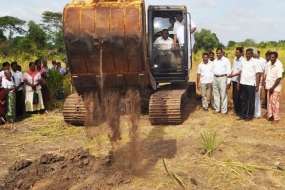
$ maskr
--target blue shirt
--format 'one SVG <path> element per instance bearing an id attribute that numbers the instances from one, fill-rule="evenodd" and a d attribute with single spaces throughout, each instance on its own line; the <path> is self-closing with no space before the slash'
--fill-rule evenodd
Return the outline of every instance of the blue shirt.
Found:
<path id="1" fill-rule="evenodd" d="M 234 59 L 232 70 L 232 74 L 234 74 L 240 71 L 241 69 L 241 65 L 242 61 L 244 58 L 245 57 L 240 57 L 238 60 L 236 56 Z M 239 76 L 235 76 L 234 78 L 233 76 L 231 80 L 235 82 L 238 82 L 239 78 Z"/>
<path id="2" fill-rule="evenodd" d="M 67 73 L 66 72 L 66 69 L 64 68 L 60 68 L 59 72 L 63 74 Z"/>

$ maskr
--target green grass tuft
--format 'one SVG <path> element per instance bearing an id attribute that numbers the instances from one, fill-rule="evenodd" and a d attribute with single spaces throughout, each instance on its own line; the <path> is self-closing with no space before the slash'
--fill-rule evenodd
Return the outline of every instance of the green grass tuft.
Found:
<path id="1" fill-rule="evenodd" d="M 203 133 L 200 133 L 201 139 L 202 137 L 203 143 L 204 143 L 202 149 L 201 147 L 201 152 L 204 154 L 208 154 L 209 156 L 213 154 L 213 151 L 223 142 L 218 142 L 220 143 L 216 144 L 216 132 L 213 134 L 208 133 L 204 131 Z"/>

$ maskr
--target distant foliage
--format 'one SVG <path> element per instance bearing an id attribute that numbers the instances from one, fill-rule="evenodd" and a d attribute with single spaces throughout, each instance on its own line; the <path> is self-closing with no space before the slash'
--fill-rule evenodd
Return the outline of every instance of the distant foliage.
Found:
<path id="1" fill-rule="evenodd" d="M 245 47 L 256 47 L 256 45 L 257 45 L 253 39 L 246 39 L 245 41 L 240 43 L 240 46 Z"/>
<path id="2" fill-rule="evenodd" d="M 57 12 L 45 11 L 42 14 L 42 21 L 41 25 L 43 30 L 46 32 L 47 38 L 48 48 L 51 49 L 57 49 L 57 52 L 61 53 L 65 53 L 65 48 L 63 39 L 62 24 L 62 14 L 61 12 Z"/>
<path id="3" fill-rule="evenodd" d="M 230 47 L 228 48 L 233 47 L 234 47 L 236 43 L 235 41 L 229 41 L 227 47 Z"/>
<path id="4" fill-rule="evenodd" d="M 4 30 L 5 31 L 11 32 L 15 32 L 19 34 L 24 34 L 26 32 L 23 28 L 24 24 L 25 26 L 26 21 L 20 19 L 16 17 L 8 16 L 2 16 L 4 17 L 0 17 L 0 30 L 3 35 Z"/>
<path id="5" fill-rule="evenodd" d="M 42 23 L 38 24 L 33 21 L 26 21 L 19 19 L 15 17 L 7 16 L 0 17 L 0 56 L 4 58 L 8 56 L 10 57 L 22 55 L 25 57 L 24 60 L 34 57 L 45 59 L 53 59 L 57 58 L 61 60 L 65 60 L 66 55 L 62 29 L 62 13 L 58 12 L 44 11 L 42 14 Z"/>
<path id="6" fill-rule="evenodd" d="M 262 41 L 259 43 L 255 42 L 254 39 L 246 39 L 245 41 L 241 42 L 229 41 L 227 47 L 229 49 L 237 47 L 256 47 L 258 49 L 275 49 L 277 52 L 280 49 L 285 49 L 285 40 L 273 41 L 267 41 L 269 42 Z"/>
<path id="7" fill-rule="evenodd" d="M 201 29 L 201 31 L 200 32 L 196 32 L 194 35 L 195 38 L 194 53 L 197 53 L 198 51 L 203 49 L 204 50 L 208 52 L 213 50 L 217 47 L 221 45 L 218 38 L 217 37 L 215 33 L 213 33 L 209 30 L 205 29 Z"/>
<path id="8" fill-rule="evenodd" d="M 38 50 L 43 50 L 46 46 L 46 34 L 42 28 L 37 24 L 33 21 L 29 21 L 28 25 L 29 27 L 28 33 L 26 37 L 32 44 L 33 42 L 36 49 L 34 49 L 33 48 L 32 53 L 35 53 L 37 49 Z"/>

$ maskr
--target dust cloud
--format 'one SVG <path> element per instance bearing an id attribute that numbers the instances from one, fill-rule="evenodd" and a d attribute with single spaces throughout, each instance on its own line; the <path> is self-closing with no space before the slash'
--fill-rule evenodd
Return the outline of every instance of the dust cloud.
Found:
<path id="1" fill-rule="evenodd" d="M 115 87 L 111 88 L 105 88 L 103 92 L 97 92 L 97 91 L 86 93 L 84 95 L 84 101 L 87 113 L 86 114 L 85 127 L 86 125 L 86 134 L 87 138 L 92 138 L 96 136 L 100 133 L 100 126 L 95 125 L 99 125 L 105 121 L 107 122 L 112 133 L 108 135 L 113 148 L 110 151 L 112 158 L 117 150 L 117 146 L 120 140 L 122 139 L 121 134 L 120 116 L 123 114 L 129 115 L 130 120 L 130 131 L 129 129 L 130 145 L 129 150 L 131 171 L 135 172 L 138 171 L 138 167 L 140 162 L 140 153 L 139 148 L 140 140 L 138 132 L 140 115 L 140 97 L 138 88 L 134 87 L 127 88 L 125 95 L 120 94 L 118 88 Z"/>
<path id="2" fill-rule="evenodd" d="M 139 147 L 140 142 L 139 137 L 138 130 L 139 126 L 140 110 L 140 100 L 139 91 L 136 89 L 129 89 L 127 92 L 127 99 L 129 102 L 131 126 L 129 133 L 131 141 L 130 146 L 131 164 L 131 168 L 133 172 L 137 172 L 138 170 L 138 166 L 141 160 L 140 161 L 141 156 L 138 154 L 140 154 Z"/>

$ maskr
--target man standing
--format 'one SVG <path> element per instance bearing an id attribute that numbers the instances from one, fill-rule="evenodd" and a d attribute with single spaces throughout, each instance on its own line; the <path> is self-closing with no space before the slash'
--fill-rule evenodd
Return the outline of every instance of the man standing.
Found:
<path id="1" fill-rule="evenodd" d="M 15 85 L 16 97 L 16 116 L 20 116 L 24 113 L 24 109 L 23 109 L 25 106 L 24 101 L 25 103 L 24 96 L 23 87 L 24 83 L 23 80 L 23 76 L 21 72 L 16 69 L 18 69 L 18 65 L 17 62 L 12 62 L 11 65 L 12 71 L 11 71 Z"/>
<path id="2" fill-rule="evenodd" d="M 266 62 L 265 67 L 264 75 L 263 79 L 262 84 L 264 87 L 264 99 L 262 103 L 262 108 L 268 109 L 267 108 L 267 92 L 265 84 L 265 81 L 268 67 L 271 63 L 270 62 L 270 55 L 271 51 L 269 50 L 268 50 L 265 55 Z"/>
<path id="3" fill-rule="evenodd" d="M 181 34 L 178 32 L 178 28 L 181 28 L 179 27 L 184 26 L 185 22 L 184 18 L 182 14 L 183 13 L 178 13 L 175 15 L 176 19 L 176 23 L 175 21 L 173 30 L 174 34 L 174 43 L 177 43 L 177 38 L 181 37 L 180 36 L 184 38 L 184 31 L 183 34 Z M 187 24 L 188 30 L 191 35 L 190 38 L 191 38 L 189 44 L 191 43 L 191 49 L 193 49 L 195 42 L 194 36 L 193 34 L 196 30 L 196 26 L 192 20 L 193 19 L 187 18 L 188 22 Z M 190 46 L 188 46 L 189 48 L 187 49 L 190 49 Z M 181 43 L 180 40 L 179 43 Z"/>
<path id="4" fill-rule="evenodd" d="M 213 51 L 209 52 L 209 60 L 210 62 L 214 62 L 215 58 L 215 55 Z M 211 108 L 214 109 L 214 102 L 213 91 L 212 89 L 210 94 L 211 100 Z"/>
<path id="5" fill-rule="evenodd" d="M 176 21 L 177 20 L 173 17 L 172 17 L 170 18 L 169 19 L 170 24 L 171 22 L 171 26 L 168 27 L 168 31 L 173 31 L 174 25 L 174 24 Z"/>
<path id="6" fill-rule="evenodd" d="M 214 106 L 214 110 L 213 112 L 214 114 L 218 113 L 227 114 L 228 104 L 227 89 L 229 89 L 230 85 L 230 78 L 227 78 L 228 74 L 229 76 L 231 72 L 231 67 L 229 59 L 223 56 L 223 51 L 221 48 L 217 48 L 216 53 L 218 58 L 214 60 L 213 65 L 213 74 L 214 72 L 213 85 Z"/>
<path id="7" fill-rule="evenodd" d="M 234 115 L 238 115 L 240 114 L 242 109 L 240 96 L 241 94 L 239 89 L 237 89 L 238 81 L 239 83 L 239 78 L 241 71 L 241 65 L 244 58 L 242 55 L 243 53 L 243 48 L 241 47 L 237 47 L 236 50 L 235 54 L 236 56 L 234 59 L 232 71 L 232 73 L 227 77 L 231 78 L 232 82 L 232 87 L 233 85 L 232 92 L 234 108 L 235 112 Z"/>
<path id="8" fill-rule="evenodd" d="M 175 24 L 176 20 L 174 17 L 170 17 L 172 18 L 169 18 L 169 23 L 170 21 L 171 26 L 168 27 L 169 37 L 171 37 L 173 40 L 174 36 L 173 32 L 174 26 L 174 22 Z"/>
<path id="9" fill-rule="evenodd" d="M 264 74 L 266 66 L 266 60 L 260 56 L 260 52 L 261 51 L 257 50 L 257 54 L 253 56 L 256 57 L 254 58 L 258 61 L 258 65 L 259 63 L 262 70 L 260 74 L 260 83 L 258 84 L 259 88 L 258 92 L 255 93 L 255 108 L 254 117 L 256 118 L 260 118 L 261 114 L 261 110 L 260 93 L 261 93 L 262 81 Z"/>
<path id="10" fill-rule="evenodd" d="M 246 57 L 247 58 L 242 61 L 242 67 L 238 85 L 237 86 L 238 89 L 241 90 L 242 102 L 242 108 L 240 116 L 240 119 L 250 120 L 254 117 L 255 103 L 255 92 L 258 92 L 260 79 L 261 67 L 257 60 L 253 58 L 253 49 L 247 49 L 246 52 Z"/>
<path id="11" fill-rule="evenodd" d="M 212 52 L 209 52 L 209 58 L 211 62 L 212 60 L 212 63 L 215 59 L 215 57 L 214 52 L 210 51 Z"/>
<path id="12" fill-rule="evenodd" d="M 56 62 L 57 64 L 56 60 L 52 60 L 52 65 L 50 69 L 58 70 L 57 69 L 56 66 L 57 68 Z"/>
<path id="13" fill-rule="evenodd" d="M 271 62 L 268 67 L 267 72 L 266 79 L 267 99 L 268 97 L 267 106 L 267 117 L 269 121 L 272 121 L 272 123 L 278 123 L 280 119 L 279 110 L 279 97 L 282 86 L 281 80 L 282 78 L 283 68 L 282 64 L 278 59 L 277 61 L 278 56 L 278 52 L 271 52 L 270 54 L 270 58 Z"/>
<path id="14" fill-rule="evenodd" d="M 208 53 L 203 53 L 203 57 L 202 55 L 203 61 L 198 65 L 197 74 L 197 90 L 199 90 L 199 92 L 202 88 L 202 103 L 203 109 L 204 111 L 208 111 L 208 106 L 207 95 L 207 91 L 210 96 L 211 94 L 212 89 L 213 71 L 213 63 L 211 62 L 209 62 L 209 57 Z"/>
<path id="15" fill-rule="evenodd" d="M 193 32 L 194 33 L 196 31 L 196 27 L 191 18 L 191 21 L 188 15 L 187 18 L 187 23 L 185 23 L 185 18 L 184 20 L 183 16 L 181 12 L 176 14 L 176 21 L 174 24 L 173 35 L 174 33 L 174 48 L 177 49 L 178 49 L 177 42 L 178 39 L 179 43 L 179 48 L 182 49 L 186 47 L 188 48 L 188 69 L 190 69 L 191 55 L 192 51 L 191 50 L 193 49 L 195 41 Z M 185 30 L 184 23 L 187 28 L 187 35 L 189 40 L 188 41 L 188 42 L 184 39 L 185 35 Z M 188 46 L 185 45 L 187 44 Z"/>

